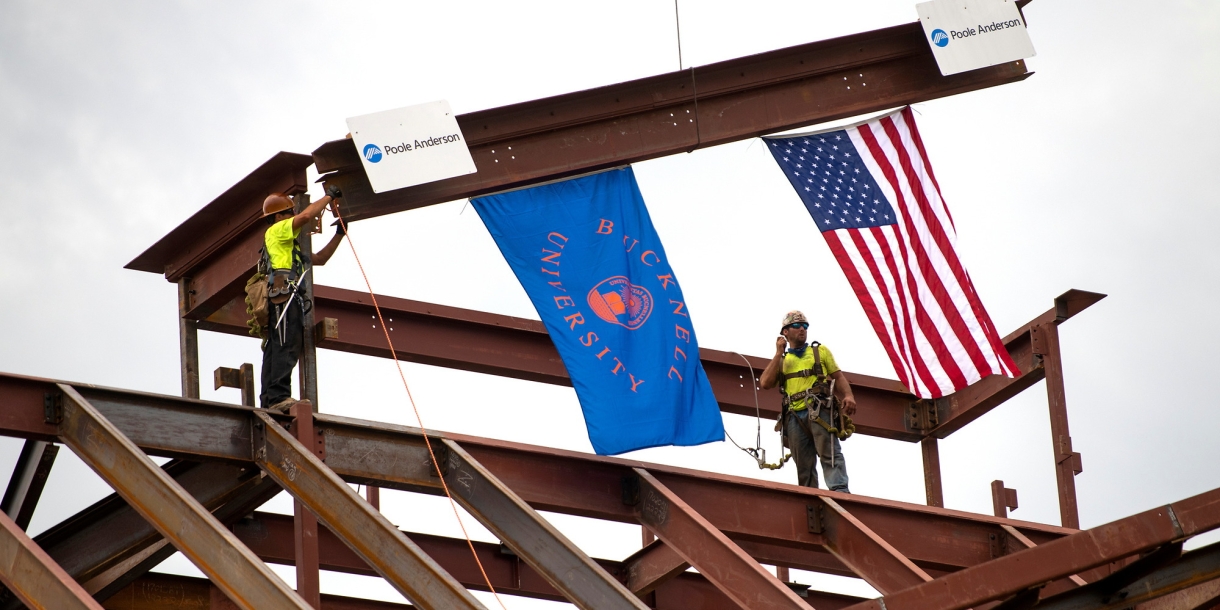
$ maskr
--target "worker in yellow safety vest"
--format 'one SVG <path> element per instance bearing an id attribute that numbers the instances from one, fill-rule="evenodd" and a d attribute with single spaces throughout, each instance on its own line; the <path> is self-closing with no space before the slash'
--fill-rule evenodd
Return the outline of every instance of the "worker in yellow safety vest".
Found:
<path id="1" fill-rule="evenodd" d="M 829 490 L 849 493 L 848 476 L 840 446 L 840 440 L 850 433 L 850 421 L 844 417 L 855 413 L 856 403 L 850 384 L 836 363 L 829 349 L 815 341 L 807 345 L 808 321 L 803 313 L 794 310 L 785 315 L 776 344 L 776 353 L 761 375 L 760 386 L 764 389 L 779 387 L 783 396 L 780 420 L 777 425 L 797 467 L 798 483 L 803 486 L 816 488 L 819 484 L 814 462 L 819 459 Z"/>
<path id="2" fill-rule="evenodd" d="M 299 282 L 306 271 L 297 239 L 303 227 L 312 224 L 329 204 L 336 207 L 342 194 L 336 186 L 330 186 L 327 195 L 312 203 L 299 213 L 295 213 L 291 199 L 278 193 L 265 197 L 262 213 L 270 225 L 265 234 L 260 268 L 268 277 L 268 334 L 263 350 L 260 403 L 263 408 L 286 411 L 297 401 L 291 397 L 291 374 L 300 356 L 303 343 L 305 295 L 298 293 Z M 345 234 L 342 224 L 324 247 L 310 258 L 310 265 L 324 265 L 332 256 Z"/>

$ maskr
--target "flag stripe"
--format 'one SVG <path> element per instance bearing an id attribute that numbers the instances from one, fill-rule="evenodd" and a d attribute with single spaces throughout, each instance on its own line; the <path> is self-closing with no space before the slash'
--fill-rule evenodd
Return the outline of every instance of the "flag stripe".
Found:
<path id="1" fill-rule="evenodd" d="M 897 297 L 897 302 L 901 307 L 897 312 L 902 318 L 909 358 L 925 388 L 922 396 L 928 395 L 932 388 L 937 386 L 934 376 L 918 348 L 909 312 L 914 310 L 909 288 L 897 268 L 897 261 L 894 255 L 896 248 L 896 236 L 892 227 L 882 228 L 876 227 L 871 229 L 875 235 L 879 235 L 878 243 Z"/>
<path id="2" fill-rule="evenodd" d="M 943 204 L 943 195 L 936 179 L 930 163 L 921 137 L 916 126 L 911 108 L 908 106 L 901 111 L 900 115 L 904 124 L 909 128 L 912 141 L 919 153 L 923 166 L 935 189 L 939 198 Z M 949 211 L 946 205 L 944 211 L 948 219 L 950 227 L 955 231 L 955 224 Z"/>

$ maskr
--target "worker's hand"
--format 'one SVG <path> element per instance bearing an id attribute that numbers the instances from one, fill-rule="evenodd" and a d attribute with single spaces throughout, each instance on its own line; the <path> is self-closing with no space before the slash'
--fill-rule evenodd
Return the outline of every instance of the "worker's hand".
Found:
<path id="1" fill-rule="evenodd" d="M 326 190 L 327 194 L 334 200 L 342 198 L 342 191 L 338 185 L 331 184 L 326 186 Z"/>
<path id="2" fill-rule="evenodd" d="M 853 396 L 846 396 L 842 401 L 842 408 L 845 415 L 850 416 L 854 415 L 856 411 L 856 402 Z"/>
<path id="3" fill-rule="evenodd" d="M 787 339 L 782 335 L 777 338 L 776 344 L 776 348 L 777 356 L 781 354 L 787 349 L 788 345 Z"/>
<path id="4" fill-rule="evenodd" d="M 336 230 L 336 235 L 341 237 L 346 235 L 346 229 L 344 224 L 338 221 L 335 222 Z"/>

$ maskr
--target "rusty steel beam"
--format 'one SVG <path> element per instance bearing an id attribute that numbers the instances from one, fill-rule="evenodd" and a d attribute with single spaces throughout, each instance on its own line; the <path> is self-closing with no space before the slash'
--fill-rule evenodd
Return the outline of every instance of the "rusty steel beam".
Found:
<path id="1" fill-rule="evenodd" d="M 778 559 L 771 562 L 801 569 L 846 571 L 842 564 L 823 550 L 824 537 L 807 531 L 807 506 L 826 491 L 711 473 L 445 433 L 530 506 L 538 509 L 635 524 L 634 514 L 621 504 L 620 483 L 635 465 L 644 467 L 731 538 L 755 545 Z M 113 423 L 150 454 L 251 465 L 250 420 L 253 409 L 119 390 L 79 386 L 79 390 Z M 842 506 L 926 572 L 951 571 L 992 559 L 992 536 L 1002 532 L 1001 524 L 1011 524 L 1039 545 L 1071 532 L 1059 527 L 1003 520 L 988 516 L 859 496 L 835 497 Z M 328 467 L 349 482 L 438 494 L 438 486 L 418 429 L 318 414 L 316 424 L 326 438 Z M 29 438 L 43 434 L 47 425 L 42 421 L 43 391 L 56 388 L 53 381 L 0 374 L 0 396 L 9 407 L 0 411 L 0 434 Z M 743 515 L 742 506 L 753 507 Z"/>
<path id="2" fill-rule="evenodd" d="M 58 425 L 60 437 L 78 456 L 105 480 L 134 508 L 217 585 L 240 607 L 248 610 L 289 608 L 308 610 L 308 606 L 201 505 L 157 466 L 71 386 L 58 384 L 60 395 L 51 395 L 47 411 L 48 419 Z"/>
<path id="3" fill-rule="evenodd" d="M 316 516 L 298 500 L 293 502 L 294 510 L 294 538 L 297 593 L 314 608 L 321 608 L 319 564 L 318 525 Z M 293 418 L 290 431 L 297 440 L 305 447 L 312 448 L 319 459 L 324 459 L 324 449 L 321 436 L 314 433 L 312 404 L 298 401 L 290 407 L 290 412 Z"/>
<path id="4" fill-rule="evenodd" d="M 518 556 L 498 544 L 475 541 L 473 545 L 481 563 L 496 591 L 503 594 L 555 601 L 566 601 L 563 595 Z M 699 574 L 687 571 L 661 584 L 653 591 L 645 596 L 654 610 L 708 610 L 737 609 L 736 605 Z M 291 566 L 294 560 L 291 517 L 259 512 L 235 524 L 234 533 L 265 561 Z M 403 532 L 467 588 L 486 591 L 488 586 L 465 540 L 411 532 Z M 374 571 L 329 530 L 321 528 L 319 534 L 322 565 L 325 570 L 364 575 L 377 575 Z M 858 598 L 811 590 L 805 592 L 806 601 L 820 610 L 833 610 L 862 600 Z M 596 559 L 600 566 L 624 579 L 628 578 L 630 560 L 616 561 Z"/>
<path id="5" fill-rule="evenodd" d="M 1010 549 L 1021 550 L 1035 547 L 1036 545 L 1019 531 L 1010 525 L 1005 524 L 1001 526 L 1004 530 L 1006 536 L 1003 540 L 1004 545 Z M 1072 574 L 1068 579 L 1071 583 L 1077 586 L 1084 586 L 1088 583 L 1077 575 Z"/>
<path id="6" fill-rule="evenodd" d="M 1034 352 L 1042 357 L 1044 365 L 1056 475 L 1062 526 L 1079 529 L 1079 514 L 1074 477 L 1082 471 L 1080 453 L 1073 451 L 1069 429 L 1065 390 L 1057 326 L 1047 323 L 1035 327 L 1032 333 Z"/>
<path id="7" fill-rule="evenodd" d="M 313 448 L 307 448 L 291 436 L 277 420 L 260 410 L 255 412 L 253 444 L 256 464 L 313 513 L 404 596 L 421 608 L 451 610 L 462 608 L 485 610 L 483 606 L 459 583 L 358 495 L 319 459 Z"/>
<path id="8" fill-rule="evenodd" d="M 223 593 L 206 579 L 166 574 L 149 574 L 127 585 L 124 589 L 104 603 L 102 607 L 108 610 L 233 610 L 234 606 L 225 598 Z M 394 603 L 330 595 L 321 595 L 321 606 L 322 610 L 410 610 L 412 606 Z"/>
<path id="9" fill-rule="evenodd" d="M 24 444 L 3 497 L 0 501 L 0 512 L 7 514 L 22 531 L 27 529 L 59 450 L 59 446 L 43 441 L 27 440 Z"/>
<path id="10" fill-rule="evenodd" d="M 598 565 L 458 445 L 450 440 L 438 439 L 443 451 L 444 478 L 452 497 L 517 554 L 525 560 L 576 606 L 588 610 L 616 609 L 647 610 L 645 606 L 630 591 Z"/>
<path id="11" fill-rule="evenodd" d="M 1220 527 L 1220 488 L 1049 542 L 941 577 L 933 581 L 851 606 L 852 610 L 910 610 L 932 608 L 943 610 L 960 610 L 1014 595 L 1068 575 L 1163 546 Z"/>
<path id="12" fill-rule="evenodd" d="M 1174 562 L 1120 587 L 1109 587 L 1105 579 L 1070 592 L 1044 599 L 1034 607 L 1040 610 L 1104 610 L 1136 607 L 1143 608 L 1159 605 L 1164 608 L 1193 608 L 1192 599 L 1197 605 L 1209 601 L 1208 592 L 1213 596 L 1220 594 L 1218 587 L 1220 576 L 1220 544 L 1215 544 L 1184 554 Z M 1154 600 L 1166 602 L 1165 604 L 1145 604 Z M 1210 586 L 1194 589 L 1209 582 Z"/>
<path id="13" fill-rule="evenodd" d="M 372 193 L 351 139 L 325 143 L 314 152 L 315 164 L 328 183 L 343 187 L 346 216 L 353 221 L 562 178 L 819 123 L 1022 80 L 1031 75 L 1020 61 L 946 77 L 940 74 L 920 25 L 912 23 L 773 51 L 605 87 L 457 116 L 478 173 L 380 194 Z"/>
<path id="14" fill-rule="evenodd" d="M 944 507 L 943 490 L 938 443 L 938 439 L 933 436 L 928 436 L 920 440 L 923 471 L 924 471 L 925 493 L 927 506 Z"/>
<path id="15" fill-rule="evenodd" d="M 788 586 L 782 583 L 679 497 L 643 468 L 633 468 L 636 478 L 624 479 L 623 501 L 632 505 L 634 514 L 638 520 L 727 596 L 744 609 L 781 609 L 806 610 L 807 606 Z"/>
<path id="16" fill-rule="evenodd" d="M 57 564 L 6 514 L 0 512 L 0 579 L 8 589 L 29 608 L 63 610 L 100 610 L 101 606 Z"/>
<path id="17" fill-rule="evenodd" d="M 883 594 L 899 590 L 932 580 L 928 573 L 916 566 L 827 494 L 820 498 L 820 502 L 809 505 L 809 527 L 812 532 L 822 534 L 825 540 L 825 547 L 857 575 Z"/>
<path id="18" fill-rule="evenodd" d="M 567 371 L 541 322 L 532 320 L 378 295 L 377 300 L 389 327 L 400 360 L 559 385 L 571 385 Z M 920 441 L 933 425 L 911 414 L 915 399 L 898 381 L 847 372 L 859 407 L 854 419 L 858 433 L 911 442 Z M 338 338 L 323 338 L 316 347 L 386 358 L 391 356 L 382 330 L 375 327 L 375 313 L 368 293 L 315 285 L 315 319 L 331 319 L 338 329 Z M 781 408 L 778 392 L 761 392 L 755 395 L 750 383 L 765 367 L 769 359 L 748 356 L 749 368 L 738 354 L 701 347 L 701 362 L 723 412 L 754 416 L 758 407 L 763 418 L 776 419 Z M 1041 379 L 1041 369 L 1019 362 L 1026 372 L 1019 383 L 992 375 L 952 396 L 965 395 L 959 407 L 973 419 Z M 202 329 L 245 336 L 245 304 L 238 298 L 199 324 Z M 1007 339 L 1010 350 L 1028 350 L 1028 325 Z M 938 403 L 932 413 L 942 412 L 941 421 L 955 416 L 948 403 Z M 1068 311 L 1068 318 L 1085 307 L 1078 307 Z M 1029 324 L 1054 315 L 1052 310 Z M 990 390 L 975 391 L 982 384 Z M 993 399 L 1000 392 L 1002 399 Z"/>
<path id="19" fill-rule="evenodd" d="M 1072 289 L 1057 297 L 1052 308 L 1004 338 L 1004 343 L 1022 374 L 1014 378 L 993 375 L 955 393 L 935 401 L 938 423 L 929 433 L 943 439 L 1017 394 L 1045 378 L 1044 361 L 1035 354 L 1033 342 L 1034 329 L 1045 324 L 1058 325 L 1104 298 L 1104 294 Z"/>
<path id="20" fill-rule="evenodd" d="M 625 559 L 621 569 L 627 588 L 640 597 L 647 594 L 686 571 L 690 566 L 672 547 L 659 540 L 655 539 L 645 547 Z"/>

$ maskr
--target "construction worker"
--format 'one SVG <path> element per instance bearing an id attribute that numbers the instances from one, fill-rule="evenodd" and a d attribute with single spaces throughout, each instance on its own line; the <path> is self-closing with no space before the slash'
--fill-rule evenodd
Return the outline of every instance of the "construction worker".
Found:
<path id="1" fill-rule="evenodd" d="M 262 407 L 286 412 L 296 401 L 291 395 L 291 376 L 302 350 L 304 325 L 304 294 L 298 294 L 299 283 L 305 271 L 297 239 L 303 227 L 312 224 L 329 204 L 337 207 L 341 193 L 337 187 L 331 186 L 327 195 L 312 203 L 299 213 L 294 213 L 292 200 L 282 194 L 271 194 L 263 202 L 263 214 L 270 226 L 265 233 L 263 255 L 268 277 L 268 334 L 263 350 L 260 403 Z M 332 256 L 346 232 L 340 224 L 335 234 L 323 248 L 311 257 L 311 265 L 324 265 Z"/>
<path id="2" fill-rule="evenodd" d="M 855 414 L 856 404 L 850 384 L 836 363 L 829 349 L 816 342 L 807 345 L 808 319 L 799 311 L 791 311 L 784 317 L 776 344 L 776 353 L 761 375 L 760 385 L 764 390 L 779 386 L 783 399 L 782 413 L 775 429 L 782 431 L 784 442 L 791 452 L 797 468 L 798 484 L 808 487 L 818 488 L 818 478 L 815 468 L 815 460 L 819 458 L 829 490 L 849 493 L 848 476 L 840 446 L 838 430 L 845 427 L 845 420 L 839 416 Z M 832 389 L 837 400 L 830 400 Z"/>

